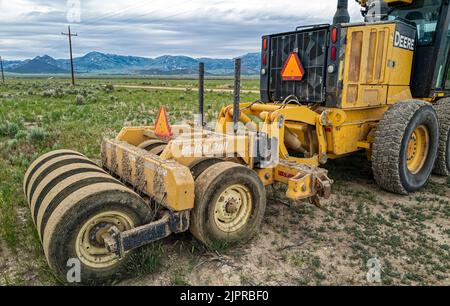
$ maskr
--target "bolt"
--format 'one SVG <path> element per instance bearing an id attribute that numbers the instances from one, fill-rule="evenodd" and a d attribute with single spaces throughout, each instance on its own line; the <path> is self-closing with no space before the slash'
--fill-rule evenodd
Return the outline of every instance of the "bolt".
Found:
<path id="1" fill-rule="evenodd" d="M 226 208 L 226 212 L 229 214 L 233 214 L 237 211 L 237 207 L 236 204 L 228 204 Z"/>
<path id="2" fill-rule="evenodd" d="M 306 192 L 306 185 L 303 184 L 302 187 L 302 192 Z"/>
<path id="3" fill-rule="evenodd" d="M 321 163 L 324 164 L 327 162 L 327 157 L 326 153 L 323 153 L 321 157 Z"/>

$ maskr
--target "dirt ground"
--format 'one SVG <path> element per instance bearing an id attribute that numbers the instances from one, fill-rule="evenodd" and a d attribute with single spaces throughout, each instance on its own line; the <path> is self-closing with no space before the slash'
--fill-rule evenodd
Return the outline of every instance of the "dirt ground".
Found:
<path id="1" fill-rule="evenodd" d="M 424 191 L 406 197 L 383 192 L 374 184 L 368 162 L 362 156 L 330 163 L 329 169 L 336 180 L 332 197 L 319 208 L 307 203 L 295 203 L 282 199 L 283 191 L 278 188 L 269 188 L 269 201 L 265 218 L 260 234 L 248 244 L 218 252 L 213 252 L 193 250 L 191 236 L 185 234 L 170 238 L 158 246 L 162 253 L 160 266 L 152 273 L 124 281 L 121 285 L 175 285 L 179 284 L 204 285 L 361 285 L 377 284 L 366 279 L 369 269 L 367 262 L 374 257 L 381 263 L 381 284 L 408 284 L 449 285 L 450 251 L 450 201 L 450 189 L 446 178 L 433 176 L 430 183 Z"/>
<path id="2" fill-rule="evenodd" d="M 434 176 L 424 191 L 406 197 L 383 192 L 375 185 L 371 176 L 370 165 L 361 155 L 330 163 L 328 167 L 335 180 L 333 196 L 324 202 L 320 208 L 304 202 L 295 203 L 284 199 L 281 186 L 269 187 L 267 191 L 269 199 L 265 217 L 260 233 L 246 245 L 236 246 L 214 251 L 207 250 L 188 233 L 173 236 L 144 248 L 136 254 L 127 268 L 129 274 L 123 279 L 112 283 L 123 285 L 367 285 L 377 284 L 367 280 L 368 267 L 367 262 L 372 258 L 378 259 L 381 265 L 381 284 L 450 285 L 450 251 L 450 189 L 446 178 Z M 0 273 L 0 284 L 9 284 L 20 275 L 20 284 L 29 285 L 59 283 L 48 276 L 52 274 L 41 257 L 37 263 L 32 254 L 10 252 L 0 240 Z M 23 209 L 24 227 L 27 219 L 27 210 Z"/>

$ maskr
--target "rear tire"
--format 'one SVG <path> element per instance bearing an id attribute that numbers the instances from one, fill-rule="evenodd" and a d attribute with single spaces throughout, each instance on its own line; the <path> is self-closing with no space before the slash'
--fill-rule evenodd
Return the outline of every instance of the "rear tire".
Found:
<path id="1" fill-rule="evenodd" d="M 190 164 L 189 167 L 194 179 L 195 180 L 207 169 L 213 165 L 220 162 L 224 161 L 218 158 L 202 157 L 204 158 L 201 158 L 197 159 Z"/>
<path id="2" fill-rule="evenodd" d="M 164 145 L 160 145 L 155 147 L 150 150 L 149 149 L 149 153 L 150 153 L 160 156 L 165 149 L 167 145 L 168 144 L 162 144 Z"/>
<path id="3" fill-rule="evenodd" d="M 138 148 L 145 149 L 143 150 L 149 151 L 159 146 L 163 145 L 167 145 L 167 143 L 157 139 L 152 139 L 143 142 L 138 145 Z"/>
<path id="4" fill-rule="evenodd" d="M 125 255 L 125 259 L 119 261 L 117 257 L 106 250 L 101 235 L 106 232 L 111 225 L 117 226 L 121 232 L 148 223 L 151 219 L 152 214 L 150 208 L 145 201 L 136 194 L 82 155 L 73 151 L 60 150 L 46 154 L 32 163 L 25 176 L 24 188 L 31 210 L 31 214 L 41 240 L 46 258 L 50 266 L 62 280 L 67 280 L 67 274 L 71 268 L 74 260 L 80 263 L 80 274 L 82 283 L 100 283 L 115 278 L 121 271 L 131 252 Z"/>
<path id="5" fill-rule="evenodd" d="M 439 147 L 436 160 L 435 165 L 433 172 L 436 174 L 444 176 L 450 176 L 450 98 L 445 98 L 438 101 L 434 106 L 436 112 L 439 120 L 440 132 Z"/>
<path id="6" fill-rule="evenodd" d="M 264 185 L 254 171 L 241 165 L 230 162 L 220 162 L 211 166 L 201 173 L 195 182 L 195 204 L 191 214 L 191 221 L 190 230 L 195 237 L 207 245 L 212 247 L 220 245 L 247 241 L 254 236 L 260 227 L 264 215 L 266 204 L 266 195 Z"/>
<path id="7" fill-rule="evenodd" d="M 25 194 L 27 194 L 28 188 L 31 180 L 36 171 L 45 163 L 55 158 L 61 157 L 63 156 L 74 155 L 78 156 L 80 158 L 86 158 L 85 156 L 78 152 L 70 150 L 56 150 L 47 153 L 41 156 L 32 162 L 28 168 L 24 176 L 23 189 Z"/>
<path id="8" fill-rule="evenodd" d="M 77 194 L 88 194 L 85 198 L 77 199 L 72 198 L 68 201 L 64 201 L 64 205 L 72 205 L 66 209 L 61 207 L 66 212 L 60 217 L 57 210 L 49 219 L 43 237 L 43 242 L 45 254 L 50 265 L 57 273 L 61 279 L 65 280 L 71 266 L 67 266 L 70 259 L 75 259 L 79 261 L 81 269 L 81 283 L 88 284 L 96 284 L 105 283 L 121 277 L 125 266 L 133 251 L 126 253 L 124 258 L 120 260 L 116 255 L 108 252 L 102 242 L 95 239 L 101 231 L 107 230 L 108 226 L 113 224 L 118 227 L 120 231 L 126 231 L 144 224 L 148 223 L 149 208 L 141 198 L 117 184 L 97 184 L 78 190 Z M 100 252 L 100 254 L 95 254 L 91 252 Z"/>
<path id="9" fill-rule="evenodd" d="M 378 125 L 373 146 L 372 159 L 372 168 L 375 180 L 380 187 L 388 191 L 404 195 L 421 189 L 427 182 L 433 169 L 436 158 L 438 148 L 439 132 L 439 128 L 437 116 L 431 104 L 422 101 L 412 100 L 400 102 L 395 104 L 385 113 L 383 118 Z"/>

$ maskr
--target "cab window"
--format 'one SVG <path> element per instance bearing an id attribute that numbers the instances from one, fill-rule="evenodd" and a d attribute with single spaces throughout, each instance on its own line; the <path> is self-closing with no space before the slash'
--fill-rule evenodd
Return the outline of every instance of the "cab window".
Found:
<path id="1" fill-rule="evenodd" d="M 417 28 L 418 44 L 420 46 L 431 45 L 434 41 L 436 30 L 442 4 L 442 0 L 416 0 L 412 5 L 396 6 L 392 8 L 389 14 L 389 20 L 399 19 L 403 19 L 415 24 Z"/>

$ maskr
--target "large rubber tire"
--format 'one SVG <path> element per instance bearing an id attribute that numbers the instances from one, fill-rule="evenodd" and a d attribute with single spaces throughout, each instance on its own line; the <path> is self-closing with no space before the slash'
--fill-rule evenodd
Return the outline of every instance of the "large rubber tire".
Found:
<path id="1" fill-rule="evenodd" d="M 439 129 L 437 116 L 431 104 L 426 102 L 415 100 L 407 100 L 395 104 L 385 113 L 383 119 L 379 122 L 375 136 L 372 153 L 372 168 L 375 180 L 380 187 L 388 191 L 405 195 L 409 193 L 417 191 L 423 187 L 427 182 L 433 169 L 438 149 Z M 428 132 L 429 138 L 428 152 L 423 164 L 418 172 L 414 174 L 408 169 L 407 162 L 407 149 L 410 138 L 415 129 L 421 126 L 425 126 Z"/>
<path id="2" fill-rule="evenodd" d="M 144 142 L 138 145 L 138 147 L 147 151 L 150 153 L 160 156 L 166 147 L 167 146 L 167 142 L 164 142 L 160 140 L 156 139 L 153 139 L 145 141 Z"/>
<path id="3" fill-rule="evenodd" d="M 138 145 L 139 148 L 149 151 L 159 146 L 163 145 L 167 145 L 167 143 L 157 139 L 152 139 L 143 142 Z"/>
<path id="4" fill-rule="evenodd" d="M 31 163 L 26 172 L 24 176 L 23 187 L 24 193 L 27 194 L 28 185 L 29 185 L 31 179 L 34 174 L 39 168 L 41 165 L 47 161 L 57 157 L 69 155 L 76 155 L 81 158 L 86 158 L 85 156 L 78 152 L 70 150 L 56 150 L 47 153 L 41 156 Z"/>
<path id="5" fill-rule="evenodd" d="M 82 155 L 72 151 L 62 156 L 59 151 L 55 154 L 50 154 L 32 164 L 25 178 L 25 189 L 34 222 L 43 245 L 45 255 L 50 266 L 62 280 L 66 280 L 66 275 L 72 267 L 67 263 L 72 258 L 80 261 L 81 283 L 100 283 L 111 280 L 121 272 L 131 252 L 127 254 L 125 260 L 118 260 L 114 255 L 108 254 L 101 241 L 97 243 L 96 247 L 105 253 L 99 256 L 89 254 L 90 240 L 82 239 L 109 227 L 114 224 L 121 230 L 127 230 L 150 222 L 152 215 L 151 210 L 145 201 L 136 194 Z M 95 232 L 92 227 L 95 223 Z"/>
<path id="6" fill-rule="evenodd" d="M 150 150 L 149 149 L 149 153 L 150 153 L 160 156 L 161 154 L 165 149 L 167 145 L 165 144 L 161 145 L 155 147 Z"/>
<path id="7" fill-rule="evenodd" d="M 216 246 L 226 244 L 249 241 L 259 229 L 264 216 L 266 205 L 266 198 L 265 187 L 254 171 L 248 168 L 238 164 L 230 162 L 220 162 L 212 165 L 201 173 L 195 181 L 195 204 L 191 214 L 191 218 L 190 231 L 196 238 L 208 246 Z M 240 186 L 246 189 L 252 202 L 248 217 L 243 225 L 236 230 L 231 232 L 226 232 L 218 226 L 215 220 L 215 205 L 224 191 L 231 186 Z"/>
<path id="8" fill-rule="evenodd" d="M 438 101 L 434 106 L 436 112 L 438 117 L 440 128 L 440 134 L 439 147 L 436 160 L 435 165 L 433 172 L 436 174 L 444 176 L 450 176 L 450 98 L 445 98 Z"/>
<path id="9" fill-rule="evenodd" d="M 194 160 L 189 166 L 190 170 L 193 176 L 194 180 L 198 178 L 206 169 L 217 163 L 222 162 L 224 161 L 220 159 L 212 157 L 204 157 Z"/>

